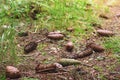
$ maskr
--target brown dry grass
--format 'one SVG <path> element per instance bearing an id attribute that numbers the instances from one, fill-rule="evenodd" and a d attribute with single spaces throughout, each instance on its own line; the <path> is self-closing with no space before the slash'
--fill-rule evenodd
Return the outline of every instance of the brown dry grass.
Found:
<path id="1" fill-rule="evenodd" d="M 119 5 L 120 1 L 120 0 L 94 0 L 94 2 L 100 5 Z"/>

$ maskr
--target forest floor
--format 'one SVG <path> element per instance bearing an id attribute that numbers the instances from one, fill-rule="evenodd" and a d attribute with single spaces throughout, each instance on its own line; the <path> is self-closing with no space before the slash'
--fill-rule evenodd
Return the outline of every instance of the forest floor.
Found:
<path id="1" fill-rule="evenodd" d="M 24 2 L 24 0 L 16 0 L 12 1 L 8 0 L 6 1 L 0 1 L 2 3 L 0 11 L 0 18 L 1 16 L 0 25 L 0 65 L 0 80 L 120 80 L 120 23 L 120 6 L 116 5 L 112 6 L 102 6 L 101 3 L 103 4 L 109 1 L 107 0 L 100 1 L 96 0 L 99 5 L 92 3 L 88 0 L 64 0 L 66 1 L 60 0 L 50 0 L 46 1 L 42 0 L 35 1 L 33 0 Z M 14 66 L 19 69 L 21 74 L 21 78 L 17 79 L 9 79 L 5 71 L 8 65 Z M 60 36 L 62 33 L 63 37 L 59 40 L 55 40 L 48 37 L 49 33 L 56 31 L 60 32 Z M 110 31 L 115 34 L 111 36 L 100 36 L 97 30 L 106 30 Z M 25 47 L 31 42 L 35 42 L 32 51 L 29 50 L 25 52 Z M 69 41 L 73 43 L 73 50 L 66 50 L 66 45 Z M 95 51 L 88 43 L 95 43 L 97 48 L 101 49 L 102 46 L 102 51 Z M 59 62 L 62 59 L 69 59 L 69 62 L 66 62 L 66 66 Z M 81 62 L 81 64 L 75 64 L 73 59 Z M 60 70 L 56 68 L 63 66 Z M 32 46 L 32 45 L 26 47 L 28 48 Z M 73 30 L 67 30 L 71 28 Z"/>
<path id="2" fill-rule="evenodd" d="M 81 41 L 76 41 L 78 42 L 73 45 L 77 45 L 74 48 L 73 52 L 68 52 L 65 50 L 65 46 L 64 46 L 70 38 L 65 32 L 66 37 L 62 40 L 52 40 L 47 38 L 46 39 L 47 30 L 46 29 L 42 30 L 38 33 L 33 33 L 29 32 L 29 35 L 25 37 L 18 37 L 18 45 L 20 48 L 24 46 L 28 43 L 32 41 L 36 41 L 45 38 L 45 40 L 39 43 L 39 45 L 37 49 L 30 53 L 26 55 L 20 55 L 22 62 L 22 64 L 19 64 L 18 67 L 22 73 L 22 77 L 27 77 L 31 78 L 30 80 L 70 80 L 119 80 L 120 78 L 120 70 L 119 57 L 111 51 L 106 49 L 104 52 L 99 53 L 95 52 L 91 55 L 84 58 L 80 58 L 76 59 L 79 60 L 84 64 L 88 65 L 89 66 L 82 65 L 78 65 L 74 66 L 75 65 L 68 66 L 63 68 L 67 70 L 67 71 L 50 72 L 42 73 L 36 73 L 35 70 L 36 65 L 42 63 L 40 64 L 52 63 L 57 62 L 55 61 L 61 58 L 71 57 L 69 56 L 72 55 L 72 54 L 82 52 L 85 48 L 86 42 L 93 41 L 96 43 L 100 43 L 103 42 L 103 44 L 105 40 L 110 38 L 112 37 L 104 37 L 97 35 L 96 30 L 99 29 L 103 29 L 110 30 L 116 33 L 112 38 L 120 36 L 120 6 L 109 6 L 110 10 L 109 13 L 105 14 L 108 18 L 109 19 L 103 19 L 102 23 L 100 25 L 96 25 L 93 33 L 86 41 L 86 37 L 85 39 Z"/>

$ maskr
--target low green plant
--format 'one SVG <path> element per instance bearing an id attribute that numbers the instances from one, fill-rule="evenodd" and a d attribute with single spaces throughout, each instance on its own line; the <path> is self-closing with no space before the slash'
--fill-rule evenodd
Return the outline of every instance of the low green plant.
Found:
<path id="1" fill-rule="evenodd" d="M 102 74 L 98 74 L 97 78 L 98 76 L 98 79 L 103 80 L 108 80 L 105 76 L 105 75 L 101 73 Z"/>
<path id="2" fill-rule="evenodd" d="M 0 75 L 0 80 L 6 80 L 6 79 L 5 75 Z"/>
<path id="3" fill-rule="evenodd" d="M 108 50 L 113 52 L 114 53 L 120 53 L 120 37 L 113 37 L 109 38 L 106 38 L 104 44 L 105 48 L 108 49 Z"/>
<path id="4" fill-rule="evenodd" d="M 12 26 L 7 26 L 7 27 L 3 33 L 0 38 L 0 54 L 1 52 L 0 57 L 0 61 L 3 62 L 15 62 L 17 57 L 16 52 L 16 43 L 15 40 L 16 42 L 15 37 L 16 30 L 15 32 L 14 26 L 10 25 Z"/>
<path id="5" fill-rule="evenodd" d="M 98 66 L 94 66 L 94 69 L 100 72 L 104 71 L 103 70 L 102 67 Z"/>

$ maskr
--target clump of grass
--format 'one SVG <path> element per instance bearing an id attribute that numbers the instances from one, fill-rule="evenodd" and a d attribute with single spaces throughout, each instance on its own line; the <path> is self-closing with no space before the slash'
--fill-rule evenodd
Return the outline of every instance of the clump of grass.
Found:
<path id="1" fill-rule="evenodd" d="M 2 15 L 0 17 L 4 17 L 8 18 L 9 17 L 11 19 L 15 19 L 24 17 L 27 18 L 28 16 L 29 8 L 28 1 L 20 0 L 13 0 L 15 1 L 11 0 L 6 0 L 6 2 L 3 1 L 0 7 L 2 8 L 0 14 Z"/>
<path id="2" fill-rule="evenodd" d="M 107 2 L 111 2 L 107 0 L 94 0 L 92 1 L 96 4 L 93 4 L 96 6 L 97 12 L 98 15 L 103 14 L 105 14 L 109 12 L 109 8 L 107 4 Z"/>
<path id="3" fill-rule="evenodd" d="M 96 21 L 96 16 L 93 10 L 91 9 L 93 8 L 91 3 L 88 2 L 90 1 L 86 0 L 87 1 L 79 0 L 63 0 L 65 1 L 61 0 L 56 0 L 50 1 L 50 0 L 46 3 L 43 3 L 45 8 L 46 8 L 47 12 L 47 14 L 46 16 L 44 13 L 45 17 L 47 17 L 45 21 L 48 21 L 46 22 L 47 24 L 48 25 L 44 25 L 48 28 L 50 27 L 50 28 L 54 29 L 58 28 L 56 29 L 66 29 L 64 28 L 72 26 L 75 27 L 79 27 L 79 26 L 83 27 L 83 25 L 85 25 L 89 27 L 92 22 Z M 88 8 L 88 4 L 90 4 L 90 5 Z"/>
<path id="4" fill-rule="evenodd" d="M 103 70 L 102 67 L 98 66 L 94 66 L 94 69 L 100 72 L 104 71 Z"/>
<path id="5" fill-rule="evenodd" d="M 1 52 L 0 57 L 0 61 L 3 62 L 9 62 L 7 63 L 11 62 L 15 62 L 17 57 L 16 54 L 16 46 L 15 42 L 16 44 L 15 39 L 15 34 L 16 32 L 13 26 L 7 26 L 7 27 L 4 31 L 0 38 L 0 54 Z"/>
<path id="6" fill-rule="evenodd" d="M 104 45 L 108 50 L 113 52 L 114 53 L 120 53 L 120 38 L 118 37 L 110 37 L 112 38 L 107 38 L 104 43 Z"/>
<path id="7" fill-rule="evenodd" d="M 32 0 L 34 1 L 30 0 L 31 1 L 18 0 L 10 1 L 12 0 L 7 0 L 5 3 L 3 0 L 2 4 L 3 2 L 2 6 L 0 6 L 2 8 L 0 14 L 3 20 L 0 21 L 5 21 L 1 23 L 3 23 L 7 21 L 8 25 L 11 21 L 13 22 L 17 22 L 17 23 L 22 19 L 23 21 L 27 21 L 29 24 L 32 21 L 32 24 L 36 24 L 34 26 L 36 32 L 36 28 L 39 32 L 39 29 L 43 28 L 47 28 L 51 30 L 56 29 L 63 29 L 63 30 L 67 27 L 73 26 L 74 27 L 79 28 L 77 27 L 81 28 L 85 26 L 91 28 L 91 24 L 94 22 L 96 22 L 97 24 L 98 19 L 96 15 L 96 11 L 94 9 L 95 7 L 93 3 L 92 5 L 92 2 L 88 0 L 83 1 L 83 0 L 50 0 L 46 1 L 42 0 L 36 0 L 38 1 Z M 30 18 L 37 19 L 37 21 L 34 21 Z"/>
<path id="8" fill-rule="evenodd" d="M 0 75 L 0 80 L 6 80 L 6 79 L 5 75 Z"/>

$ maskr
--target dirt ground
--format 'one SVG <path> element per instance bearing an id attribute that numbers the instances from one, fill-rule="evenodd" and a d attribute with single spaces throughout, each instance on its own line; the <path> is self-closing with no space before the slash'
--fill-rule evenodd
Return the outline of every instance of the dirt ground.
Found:
<path id="1" fill-rule="evenodd" d="M 20 56 L 23 63 L 18 65 L 18 67 L 22 72 L 22 76 L 25 77 L 37 78 L 40 80 L 120 80 L 120 66 L 116 58 L 114 58 L 112 53 L 109 51 L 107 51 L 107 50 L 101 53 L 97 53 L 95 52 L 91 55 L 87 57 L 83 58 L 79 58 L 78 60 L 80 60 L 83 64 L 87 64 L 89 66 L 79 65 L 75 66 L 71 65 L 72 66 L 63 67 L 68 71 L 61 71 L 49 73 L 50 72 L 44 73 L 35 73 L 35 69 L 36 65 L 41 63 L 42 64 L 48 63 L 52 63 L 61 58 L 65 58 L 68 57 L 73 54 L 76 53 L 82 52 L 85 48 L 85 41 L 87 41 L 88 40 L 81 41 L 77 41 L 79 42 L 75 43 L 76 47 L 75 47 L 73 52 L 68 52 L 64 50 L 64 45 L 69 39 L 69 37 L 62 40 L 52 40 L 45 37 L 47 32 L 46 30 L 42 30 L 38 33 L 29 33 L 29 35 L 25 37 L 19 37 L 18 40 L 18 46 L 20 49 L 22 48 L 28 43 L 32 41 L 37 41 L 42 39 L 45 38 L 45 40 L 39 43 L 39 45 L 37 49 L 30 53 L 25 55 L 26 54 L 20 55 Z M 120 32 L 120 6 L 110 6 L 110 12 L 107 14 L 106 15 L 110 18 L 106 19 L 103 19 L 103 23 L 98 28 L 96 25 L 95 29 L 101 28 L 104 29 L 110 30 L 116 33 L 115 37 L 116 36 L 120 36 L 119 34 Z M 94 41 L 97 43 L 99 43 L 104 40 L 103 37 L 98 36 L 95 31 L 88 41 Z"/>

